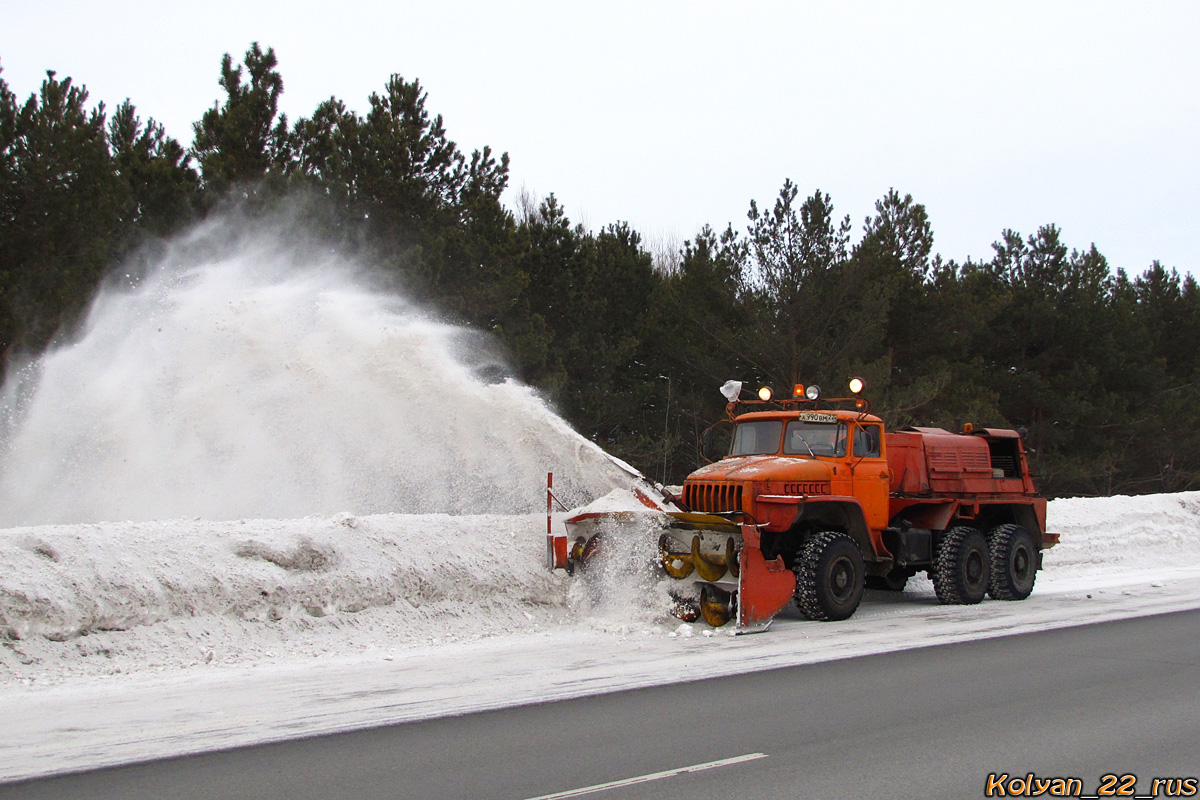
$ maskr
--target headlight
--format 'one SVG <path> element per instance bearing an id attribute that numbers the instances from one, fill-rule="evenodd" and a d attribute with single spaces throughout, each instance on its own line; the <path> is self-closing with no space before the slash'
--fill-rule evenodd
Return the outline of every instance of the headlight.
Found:
<path id="1" fill-rule="evenodd" d="M 865 385 L 862 379 L 855 377 L 849 383 L 849 388 L 852 394 L 857 394 L 861 393 L 865 387 Z"/>
<path id="2" fill-rule="evenodd" d="M 772 397 L 772 390 L 768 387 L 764 386 L 758 390 L 758 397 L 763 401 L 769 401 Z"/>
<path id="3" fill-rule="evenodd" d="M 809 385 L 805 391 L 805 395 L 809 401 L 815 401 L 819 399 L 821 395 L 820 387 L 816 385 Z"/>

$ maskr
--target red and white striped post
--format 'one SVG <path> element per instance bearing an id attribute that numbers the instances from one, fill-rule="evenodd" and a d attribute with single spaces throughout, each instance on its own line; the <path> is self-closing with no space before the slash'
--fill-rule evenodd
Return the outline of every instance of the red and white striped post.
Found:
<path id="1" fill-rule="evenodd" d="M 546 503 L 547 525 L 547 567 L 551 570 L 558 568 L 568 568 L 566 535 L 556 537 L 553 532 L 552 517 L 552 503 L 558 499 L 553 496 L 553 473 L 549 471 L 547 479 L 547 496 Z"/>

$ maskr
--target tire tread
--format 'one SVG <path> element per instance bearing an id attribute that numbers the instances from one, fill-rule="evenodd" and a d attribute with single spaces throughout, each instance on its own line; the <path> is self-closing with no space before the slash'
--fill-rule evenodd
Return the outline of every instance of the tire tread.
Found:
<path id="1" fill-rule="evenodd" d="M 975 528 L 964 526 L 959 526 L 951 529 L 943 536 L 935 560 L 935 567 L 931 575 L 937 597 L 941 603 L 959 605 L 975 604 L 982 600 L 982 595 L 976 599 L 968 594 L 968 588 L 961 579 L 962 562 L 966 555 L 965 551 L 969 540 L 977 536 L 982 538 L 982 533 Z M 991 560 L 989 547 L 985 570 L 990 579 Z"/>
<path id="2" fill-rule="evenodd" d="M 844 619 L 853 615 L 858 603 L 844 616 L 831 614 L 822 602 L 817 577 L 821 570 L 821 563 L 830 547 L 840 540 L 845 540 L 858 552 L 859 578 L 861 582 L 864 571 L 860 552 L 856 543 L 847 535 L 838 531 L 822 531 L 813 535 L 803 543 L 798 553 L 793 571 L 796 577 L 796 587 L 793 599 L 801 614 L 810 620 L 825 621 Z M 860 584 L 859 591 L 859 602 L 861 602 L 862 588 Z"/>
<path id="3" fill-rule="evenodd" d="M 990 563 L 989 595 L 995 599 L 1009 601 L 1022 601 L 1031 594 L 1036 578 L 1036 561 L 1031 562 L 1032 573 L 1029 590 L 1025 591 L 1017 585 L 1009 569 L 1011 549 L 1019 537 L 1023 536 L 1029 540 L 1031 560 L 1037 558 L 1036 548 L 1031 537 L 1023 527 L 1015 524 L 1004 524 L 993 529 L 988 534 Z"/>

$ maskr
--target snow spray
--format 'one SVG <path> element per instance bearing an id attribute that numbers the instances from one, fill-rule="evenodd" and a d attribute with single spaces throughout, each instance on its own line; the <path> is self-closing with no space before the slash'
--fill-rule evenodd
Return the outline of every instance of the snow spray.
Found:
<path id="1" fill-rule="evenodd" d="M 672 619 L 668 615 L 675 596 L 696 595 L 699 591 L 691 581 L 676 581 L 667 577 L 659 566 L 658 539 L 663 530 L 661 520 L 654 514 L 635 512 L 630 519 L 603 521 L 597 535 L 602 540 L 598 550 L 570 587 L 569 603 L 577 615 L 588 617 L 594 626 L 614 632 L 628 633 Z"/>
<path id="2" fill-rule="evenodd" d="M 168 243 L 142 274 L 125 276 L 98 293 L 74 342 L 57 347 L 9 376 L 0 408 L 0 525 L 190 518 L 283 518 L 336 513 L 516 513 L 537 511 L 548 471 L 554 471 L 564 498 L 587 501 L 624 481 L 597 447 L 578 435 L 526 385 L 497 377 L 499 360 L 487 337 L 444 322 L 394 293 L 380 291 L 362 263 L 306 236 L 295 216 L 255 224 L 228 214 L 208 221 Z"/>

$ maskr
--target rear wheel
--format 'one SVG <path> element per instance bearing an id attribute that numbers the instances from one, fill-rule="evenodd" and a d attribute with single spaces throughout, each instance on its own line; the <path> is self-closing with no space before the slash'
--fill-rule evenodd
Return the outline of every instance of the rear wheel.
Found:
<path id="1" fill-rule="evenodd" d="M 989 533 L 990 569 L 990 582 L 989 593 L 993 598 L 1003 600 L 1023 600 L 1031 594 L 1036 578 L 1037 550 L 1031 535 L 1023 528 L 1014 524 L 997 526 Z"/>
<path id="2" fill-rule="evenodd" d="M 978 529 L 967 527 L 955 527 L 945 533 L 939 546 L 932 575 L 935 591 L 939 600 L 945 604 L 976 604 L 982 601 L 988 589 L 990 570 L 990 554 L 987 540 Z"/>
<path id="3" fill-rule="evenodd" d="M 823 531 L 811 537 L 801 546 L 793 570 L 796 576 L 795 602 L 801 613 L 808 619 L 826 621 L 842 620 L 852 616 L 861 601 L 864 589 L 864 562 L 858 547 L 850 537 L 837 531 Z"/>

